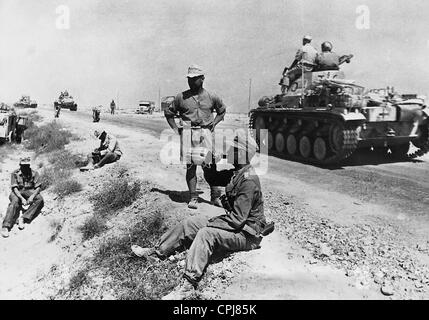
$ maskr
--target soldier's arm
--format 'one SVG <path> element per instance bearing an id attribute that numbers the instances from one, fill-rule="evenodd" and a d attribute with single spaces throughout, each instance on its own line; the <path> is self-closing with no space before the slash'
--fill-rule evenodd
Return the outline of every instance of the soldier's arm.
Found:
<path id="1" fill-rule="evenodd" d="M 241 185 L 233 205 L 233 210 L 228 215 L 222 216 L 222 219 L 228 223 L 234 230 L 240 230 L 244 225 L 249 215 L 253 203 L 256 185 L 253 181 L 249 180 L 245 180 Z"/>
<path id="2" fill-rule="evenodd" d="M 110 135 L 109 144 L 108 142 L 107 151 L 109 152 L 113 152 L 115 148 L 117 141 L 116 137 L 112 135 Z"/>
<path id="3" fill-rule="evenodd" d="M 223 102 L 219 97 L 215 95 L 213 98 L 214 106 L 213 105 L 215 112 L 216 110 L 216 116 L 213 123 L 213 128 L 220 122 L 224 120 L 225 112 L 226 114 L 226 107 Z"/>
<path id="4" fill-rule="evenodd" d="M 31 205 L 34 200 L 35 196 L 36 198 L 38 194 L 39 196 L 41 189 L 40 185 L 39 187 L 35 188 L 34 192 L 32 193 L 30 197 L 29 197 L 27 202 Z"/>
<path id="5" fill-rule="evenodd" d="M 21 194 L 18 188 L 19 187 L 14 187 L 13 186 L 12 191 L 21 201 L 21 203 L 25 205 L 26 204 L 26 200 Z"/>
<path id="6" fill-rule="evenodd" d="M 164 112 L 164 116 L 165 116 L 168 123 L 171 128 L 177 134 L 179 134 L 179 130 L 174 118 L 177 114 L 179 109 L 180 103 L 180 98 L 178 94 L 170 105 Z"/>

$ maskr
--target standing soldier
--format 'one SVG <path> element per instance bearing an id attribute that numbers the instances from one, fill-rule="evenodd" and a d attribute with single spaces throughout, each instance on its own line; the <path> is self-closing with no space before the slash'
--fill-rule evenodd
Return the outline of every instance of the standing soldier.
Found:
<path id="1" fill-rule="evenodd" d="M 174 118 L 177 114 L 183 121 L 191 123 L 191 134 L 201 135 L 200 142 L 204 145 L 213 147 L 213 136 L 216 125 L 223 120 L 226 112 L 226 108 L 221 99 L 216 95 L 207 91 L 203 87 L 203 83 L 205 79 L 203 70 L 198 65 L 191 65 L 188 69 L 187 80 L 190 89 L 179 94 L 175 98 L 173 102 L 164 112 L 166 118 L 170 126 L 176 134 L 180 134 L 177 124 L 175 122 Z M 198 205 L 197 180 L 196 172 L 197 166 L 192 160 L 187 165 L 186 179 L 190 195 L 190 200 L 188 207 L 192 209 L 197 209 Z M 211 188 L 211 200 L 214 205 L 221 205 L 219 198 L 223 189 L 210 183 L 208 176 L 213 169 L 215 170 L 215 163 L 209 165 L 203 165 L 204 176 Z M 217 114 L 215 118 L 212 116 L 215 110 Z M 194 146 L 196 147 L 192 141 L 191 152 Z"/>
<path id="2" fill-rule="evenodd" d="M 111 110 L 111 114 L 114 115 L 115 113 L 116 104 L 115 103 L 113 99 L 112 100 L 112 101 L 110 105 Z"/>
<path id="3" fill-rule="evenodd" d="M 39 215 L 44 205 L 44 201 L 41 195 L 40 196 L 41 184 L 38 172 L 30 168 L 30 158 L 24 158 L 20 160 L 20 168 L 12 173 L 11 178 L 11 193 L 9 197 L 10 201 L 2 226 L 2 236 L 6 238 L 9 237 L 9 232 L 18 219 L 18 228 L 23 231 L 25 223 L 29 224 Z M 21 209 L 25 209 L 25 211 L 21 217 L 20 214 Z"/>

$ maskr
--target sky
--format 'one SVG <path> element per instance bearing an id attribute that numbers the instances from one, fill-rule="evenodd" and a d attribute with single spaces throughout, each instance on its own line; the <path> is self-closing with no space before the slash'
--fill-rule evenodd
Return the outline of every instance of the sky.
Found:
<path id="1" fill-rule="evenodd" d="M 284 67 L 291 63 L 304 35 L 309 33 L 313 38 L 313 44 L 318 50 L 323 41 L 330 40 L 338 54 L 354 54 L 353 62 L 344 65 L 343 69 L 347 77 L 368 88 L 394 86 L 399 92 L 429 95 L 429 22 L 429 1 L 424 0 L 277 0 L 84 0 L 0 0 L 0 102 L 14 103 L 23 93 L 43 104 L 52 104 L 62 90 L 67 89 L 80 106 L 108 105 L 113 97 L 122 108 L 134 108 L 140 99 L 158 101 L 159 90 L 162 96 L 173 95 L 187 89 L 186 72 L 189 65 L 194 63 L 202 66 L 206 72 L 205 88 L 219 95 L 232 112 L 247 112 L 251 78 L 251 106 L 255 107 L 260 96 L 280 93 L 278 82 Z M 57 10 L 62 4 L 68 7 L 70 15 L 69 29 L 58 29 L 56 23 L 61 17 Z M 369 29 L 358 28 L 356 24 L 363 13 L 356 8 L 364 4 L 369 10 Z"/>

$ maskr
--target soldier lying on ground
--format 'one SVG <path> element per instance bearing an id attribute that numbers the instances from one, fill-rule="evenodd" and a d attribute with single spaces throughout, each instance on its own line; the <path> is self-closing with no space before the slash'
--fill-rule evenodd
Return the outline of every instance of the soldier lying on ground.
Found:
<path id="1" fill-rule="evenodd" d="M 122 152 L 119 147 L 119 144 L 116 138 L 112 135 L 107 133 L 103 130 L 94 130 L 94 136 L 100 140 L 100 146 L 93 151 L 88 157 L 89 161 L 88 165 L 79 169 L 82 171 L 86 171 L 100 168 L 107 164 L 113 163 L 119 160 L 122 156 Z"/>
<path id="2" fill-rule="evenodd" d="M 259 248 L 262 240 L 262 232 L 266 226 L 260 182 L 250 162 L 256 151 L 257 145 L 253 139 L 243 132 L 234 136 L 234 145 L 228 150 L 228 162 L 233 163 L 235 169 L 216 172 L 216 184 L 226 186 L 226 193 L 222 201 L 226 214 L 212 218 L 201 216 L 195 216 L 187 219 L 165 233 L 161 238 L 156 248 L 143 248 L 136 245 L 132 246 L 132 251 L 138 256 L 154 261 L 158 259 L 163 259 L 179 250 L 189 247 L 186 260 L 185 272 L 181 283 L 169 294 L 162 298 L 166 300 L 181 300 L 191 296 L 198 284 L 213 252 L 218 250 L 234 252 Z"/>
<path id="3" fill-rule="evenodd" d="M 20 168 L 12 173 L 11 178 L 11 187 L 12 191 L 9 197 L 10 201 L 2 226 L 2 236 L 6 238 L 16 221 L 18 220 L 18 229 L 23 230 L 26 224 L 31 223 L 40 213 L 44 205 L 44 201 L 40 193 L 41 184 L 38 172 L 31 169 L 30 162 L 30 158 L 25 158 L 20 160 Z M 21 217 L 20 214 L 21 208 L 22 209 L 26 210 Z"/>

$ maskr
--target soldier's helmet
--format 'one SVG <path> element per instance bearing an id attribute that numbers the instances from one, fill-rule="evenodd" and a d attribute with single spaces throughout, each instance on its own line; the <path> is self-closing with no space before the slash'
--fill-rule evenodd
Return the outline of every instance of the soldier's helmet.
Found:
<path id="1" fill-rule="evenodd" d="M 331 42 L 327 41 L 326 41 L 322 43 L 321 47 L 323 52 L 330 52 L 332 50 L 333 46 Z"/>

